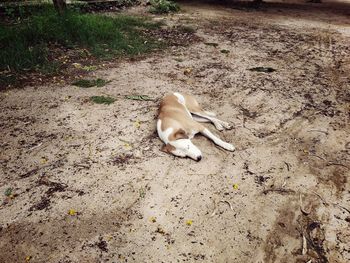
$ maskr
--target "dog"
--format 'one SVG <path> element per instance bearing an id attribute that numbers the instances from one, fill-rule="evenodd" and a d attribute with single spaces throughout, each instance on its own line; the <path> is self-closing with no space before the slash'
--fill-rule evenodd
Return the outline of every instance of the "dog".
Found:
<path id="1" fill-rule="evenodd" d="M 226 150 L 230 151 L 234 151 L 235 147 L 231 144 L 223 141 L 208 130 L 201 122 L 212 122 L 216 128 L 221 131 L 224 129 L 231 129 L 232 127 L 227 122 L 217 119 L 215 113 L 209 112 L 202 109 L 194 97 L 186 94 L 175 93 L 165 96 L 161 102 L 160 105 L 157 123 L 157 130 L 159 138 L 165 143 L 161 150 L 179 157 L 189 157 L 199 162 L 202 158 L 202 152 L 191 141 L 195 134 L 200 133 L 210 139 L 216 144 Z"/>

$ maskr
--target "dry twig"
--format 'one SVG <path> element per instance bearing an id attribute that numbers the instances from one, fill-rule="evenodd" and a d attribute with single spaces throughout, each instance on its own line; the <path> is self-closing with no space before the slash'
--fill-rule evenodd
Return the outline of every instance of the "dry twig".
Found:
<path id="1" fill-rule="evenodd" d="M 266 189 L 261 193 L 266 194 L 269 192 L 276 192 L 290 194 L 295 193 L 295 191 L 291 189 L 279 188 L 269 188 L 271 189 Z"/>

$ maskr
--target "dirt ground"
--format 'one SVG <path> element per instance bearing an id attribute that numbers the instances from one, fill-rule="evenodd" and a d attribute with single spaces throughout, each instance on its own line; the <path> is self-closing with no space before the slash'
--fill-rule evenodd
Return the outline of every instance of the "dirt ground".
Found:
<path id="1" fill-rule="evenodd" d="M 182 12 L 168 16 L 151 16 L 156 20 L 164 20 L 168 26 L 185 25 L 194 28 L 201 41 L 186 47 L 175 46 L 162 54 L 154 54 L 140 61 L 122 62 L 115 68 L 91 73 L 91 77 L 101 77 L 112 81 L 104 87 L 85 89 L 72 86 L 51 85 L 9 90 L 0 93 L 1 108 L 0 117 L 0 263 L 27 262 L 251 262 L 328 262 L 341 263 L 350 262 L 350 105 L 350 30 L 349 13 L 343 8 L 334 11 L 330 8 L 318 10 L 316 5 L 303 9 L 278 7 L 254 9 L 196 3 L 182 3 Z M 200 162 L 172 157 L 160 151 L 162 144 L 154 131 L 158 104 L 163 95 L 174 91 L 192 93 L 206 109 L 216 112 L 220 118 L 234 124 L 234 129 L 220 132 L 208 124 L 211 130 L 236 146 L 235 153 L 223 151 L 200 135 L 193 140 L 205 156 Z M 88 98 L 95 95 L 109 95 L 118 99 L 111 105 L 93 104 Z M 149 95 L 155 101 L 135 101 L 124 98 L 132 93 Z M 267 73 L 248 70 L 260 66 L 274 68 L 275 72 Z M 126 12 L 143 13 L 145 8 L 137 7 Z"/>

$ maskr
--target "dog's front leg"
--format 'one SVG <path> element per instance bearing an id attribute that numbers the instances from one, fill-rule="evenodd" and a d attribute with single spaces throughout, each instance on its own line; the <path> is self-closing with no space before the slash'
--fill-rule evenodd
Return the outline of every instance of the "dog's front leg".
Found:
<path id="1" fill-rule="evenodd" d="M 234 151 L 235 149 L 235 147 L 231 144 L 223 141 L 212 133 L 206 128 L 204 128 L 200 133 L 212 140 L 214 143 L 223 148 L 229 151 Z"/>

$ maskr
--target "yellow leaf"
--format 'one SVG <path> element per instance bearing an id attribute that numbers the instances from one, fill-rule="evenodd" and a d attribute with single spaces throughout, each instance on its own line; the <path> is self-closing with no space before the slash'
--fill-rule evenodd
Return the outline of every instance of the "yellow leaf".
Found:
<path id="1" fill-rule="evenodd" d="M 72 216 L 76 215 L 77 212 L 73 209 L 70 209 L 68 212 L 68 214 Z"/>
<path id="2" fill-rule="evenodd" d="M 30 256 L 26 256 L 25 260 L 27 261 L 25 262 L 29 262 L 30 261 L 32 257 Z"/>
<path id="3" fill-rule="evenodd" d="M 186 68 L 184 71 L 185 76 L 186 75 L 188 75 L 192 72 L 192 68 Z"/>
<path id="4" fill-rule="evenodd" d="M 125 143 L 124 146 L 126 148 L 131 148 L 131 145 L 129 143 Z"/>
<path id="5" fill-rule="evenodd" d="M 186 223 L 186 225 L 191 226 L 193 224 L 193 220 L 187 220 Z"/>
<path id="6" fill-rule="evenodd" d="M 140 128 L 141 124 L 139 120 L 138 120 L 134 122 L 134 126 L 137 128 Z"/>
<path id="7" fill-rule="evenodd" d="M 79 63 L 72 63 L 72 65 L 76 68 L 82 68 L 82 65 Z"/>
<path id="8" fill-rule="evenodd" d="M 48 163 L 47 162 L 48 160 L 44 157 L 42 157 L 40 161 L 41 163 L 42 164 Z"/>
<path id="9" fill-rule="evenodd" d="M 237 190 L 239 188 L 238 184 L 233 184 L 233 188 Z"/>
<path id="10" fill-rule="evenodd" d="M 153 224 L 154 223 L 156 222 L 156 217 L 151 217 L 150 220 Z"/>

